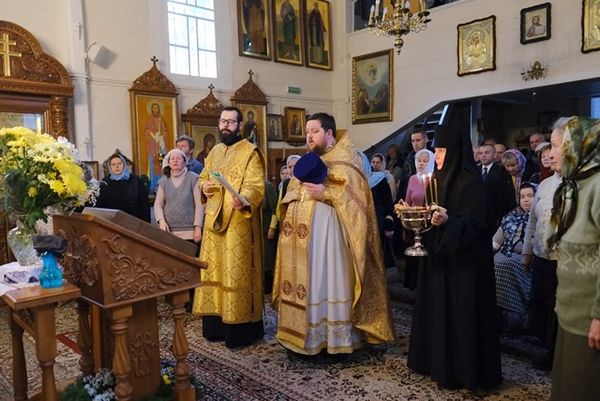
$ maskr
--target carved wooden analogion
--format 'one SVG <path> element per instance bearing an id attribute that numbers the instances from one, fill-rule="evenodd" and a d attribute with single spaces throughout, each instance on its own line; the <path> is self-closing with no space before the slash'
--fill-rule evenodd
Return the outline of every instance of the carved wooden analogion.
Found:
<path id="1" fill-rule="evenodd" d="M 85 209 L 84 214 L 54 217 L 54 232 L 64 236 L 69 244 L 63 262 L 66 279 L 80 288 L 82 293 L 78 306 L 79 322 L 79 333 L 78 344 L 81 350 L 80 366 L 84 374 L 92 374 L 95 368 L 110 367 L 118 381 L 115 392 L 119 401 L 132 400 L 136 401 L 154 394 L 160 383 L 160 361 L 156 297 L 167 296 L 167 300 L 171 305 L 174 322 L 173 353 L 176 363 L 177 381 L 175 387 L 176 399 L 183 401 L 194 401 L 195 391 L 189 380 L 190 369 L 185 360 L 188 348 L 182 320 L 185 310 L 185 304 L 189 299 L 189 290 L 200 285 L 199 267 L 207 266 L 194 257 L 195 246 L 123 212 L 103 209 Z M 98 319 L 89 319 L 90 309 L 100 309 Z M 93 352 L 101 353 L 97 358 Z"/>

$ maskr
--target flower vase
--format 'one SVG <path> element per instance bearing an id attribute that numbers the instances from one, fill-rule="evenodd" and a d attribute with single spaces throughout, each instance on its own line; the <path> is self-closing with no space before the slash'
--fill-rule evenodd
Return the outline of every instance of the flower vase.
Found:
<path id="1" fill-rule="evenodd" d="M 54 288 L 61 287 L 63 282 L 63 275 L 61 270 L 59 269 L 57 261 L 56 254 L 50 251 L 46 251 L 40 255 L 42 259 L 43 265 L 42 271 L 39 277 L 40 285 L 43 288 Z"/>
<path id="2" fill-rule="evenodd" d="M 33 247 L 33 242 L 32 237 L 35 232 L 34 228 L 29 227 L 25 224 L 23 222 L 22 218 L 17 217 L 16 223 L 16 227 L 8 231 L 7 236 L 7 242 L 13 254 L 20 266 L 34 265 L 39 259 L 35 250 Z"/>

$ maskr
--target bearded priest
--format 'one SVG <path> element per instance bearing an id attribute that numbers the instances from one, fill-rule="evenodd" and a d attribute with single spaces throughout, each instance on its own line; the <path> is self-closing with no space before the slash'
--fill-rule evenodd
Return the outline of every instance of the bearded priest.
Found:
<path id="1" fill-rule="evenodd" d="M 274 306 L 279 315 L 276 338 L 286 348 L 293 352 L 308 355 L 315 355 L 323 351 L 330 354 L 348 354 L 360 347 L 364 342 L 375 343 L 394 341 L 381 247 L 371 192 L 362 168 L 362 162 L 349 138 L 345 135 L 336 140 L 335 118 L 325 113 L 316 113 L 309 117 L 306 127 L 308 153 L 300 159 L 296 165 L 286 194 L 282 201 L 282 224 L 279 240 L 273 294 Z"/>

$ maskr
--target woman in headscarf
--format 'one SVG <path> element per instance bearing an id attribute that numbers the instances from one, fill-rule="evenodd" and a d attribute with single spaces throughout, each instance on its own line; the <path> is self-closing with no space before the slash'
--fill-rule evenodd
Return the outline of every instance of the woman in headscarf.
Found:
<path id="1" fill-rule="evenodd" d="M 475 164 L 469 135 L 470 107 L 469 103 L 453 105 L 448 109 L 450 121 L 435 134 L 435 159 L 437 167 L 434 178 L 438 184 L 438 203 L 448 211 L 438 210 L 433 213 L 431 222 L 434 227 L 425 236 L 425 243 L 430 255 L 421 259 L 410 340 L 408 366 L 418 374 L 428 375 L 442 387 L 453 388 L 465 387 L 471 390 L 492 389 L 502 381 L 498 337 L 495 315 L 496 302 L 490 227 L 492 219 L 481 178 Z"/>
<path id="2" fill-rule="evenodd" d="M 554 195 L 551 221 L 557 230 L 548 241 L 550 248 L 558 247 L 558 284 L 556 296 L 556 309 L 559 325 L 554 358 L 551 401 L 570 400 L 587 401 L 598 400 L 600 393 L 600 200 L 600 120 L 573 116 L 569 121 L 563 134 L 552 132 L 552 161 L 560 160 L 560 169 L 563 178 Z"/>
<path id="3" fill-rule="evenodd" d="M 388 184 L 386 174 L 381 171 L 373 171 L 371 164 L 367 156 L 362 152 L 358 152 L 362 159 L 364 172 L 369 184 L 373 198 L 381 242 L 384 245 L 386 237 L 392 237 L 394 223 L 393 216 L 394 207 L 390 188 Z M 390 266 L 387 262 L 385 266 Z"/>
<path id="4" fill-rule="evenodd" d="M 397 189 L 402 177 L 402 166 L 403 162 L 400 158 L 399 146 L 395 144 L 392 144 L 388 146 L 386 154 L 386 169 L 391 172 L 395 180 L 396 185 Z"/>
<path id="5" fill-rule="evenodd" d="M 154 209 L 156 220 L 163 231 L 168 231 L 181 238 L 197 244 L 201 241 L 202 229 L 204 217 L 204 208 L 201 202 L 201 197 L 198 185 L 198 175 L 187 170 L 187 158 L 184 152 L 178 149 L 173 149 L 168 152 L 163 161 L 163 177 L 159 180 L 159 184 L 154 205 Z"/>
<path id="6" fill-rule="evenodd" d="M 411 206 L 424 206 L 426 199 L 426 190 L 431 180 L 435 165 L 434 153 L 427 149 L 421 149 L 415 155 L 415 161 L 416 173 L 409 178 L 406 194 L 405 202 Z M 419 257 L 405 256 L 405 262 L 404 279 L 403 283 L 404 287 L 413 290 L 417 287 L 417 282 Z M 410 232 L 407 235 L 412 237 Z M 433 199 L 429 199 L 430 204 Z M 406 239 L 404 242 L 408 242 Z"/>
<path id="7" fill-rule="evenodd" d="M 103 179 L 103 183 L 100 187 L 100 193 L 95 205 L 95 207 L 121 210 L 140 219 L 150 222 L 150 209 L 147 190 L 143 182 L 140 177 L 130 172 L 124 157 L 115 153 L 109 157 L 108 161 L 109 175 Z"/>
<path id="8" fill-rule="evenodd" d="M 550 220 L 554 193 L 562 180 L 559 160 L 554 160 L 549 153 L 547 156 L 550 160 L 550 167 L 555 174 L 541 181 L 532 204 L 526 230 L 522 254 L 523 265 L 526 271 L 532 271 L 532 284 L 529 317 L 529 333 L 537 338 L 546 351 L 533 361 L 533 366 L 546 371 L 551 369 L 557 330 L 557 317 L 554 310 L 556 299 L 557 277 L 557 256 L 556 251 L 551 251 L 548 247 L 547 241 L 553 232 Z M 558 137 L 562 143 L 562 136 L 570 117 L 561 117 L 553 125 L 555 145 Z M 546 152 L 551 152 L 551 145 Z M 546 157 L 543 151 L 542 158 Z"/>
<path id="9" fill-rule="evenodd" d="M 433 152 L 427 149 L 421 149 L 415 155 L 415 161 L 416 173 L 409 178 L 405 201 L 411 206 L 422 206 L 425 204 L 426 190 L 434 170 L 435 162 Z M 432 202 L 430 198 L 429 203 Z"/>
<path id="10" fill-rule="evenodd" d="M 502 163 L 505 169 L 511 177 L 515 193 L 517 204 L 518 206 L 518 199 L 519 189 L 522 182 L 525 182 L 523 175 L 525 171 L 526 159 L 524 155 L 520 151 L 516 149 L 509 149 L 504 152 L 502 159 Z"/>
<path id="11" fill-rule="evenodd" d="M 531 289 L 531 274 L 524 269 L 521 257 L 529 214 L 536 190 L 535 184 L 523 183 L 520 189 L 520 195 L 519 206 L 503 217 L 501 224 L 493 238 L 493 247 L 496 252 L 494 259 L 494 266 L 496 281 L 496 291 L 497 303 L 503 318 L 501 322 L 509 328 L 525 327 Z"/>
<path id="12" fill-rule="evenodd" d="M 385 157 L 380 153 L 375 153 L 371 158 L 371 167 L 372 171 L 377 172 L 383 172 L 385 175 L 392 194 L 392 199 L 396 200 L 397 188 L 397 183 L 394 177 L 390 171 L 386 169 L 386 164 Z"/>
<path id="13" fill-rule="evenodd" d="M 551 144 L 548 142 L 541 142 L 536 148 L 536 153 L 539 160 L 538 165 L 539 171 L 533 174 L 530 179 L 530 182 L 539 184 L 545 179 L 553 175 L 554 173 L 551 168 L 550 163 L 551 165 L 550 154 Z"/>

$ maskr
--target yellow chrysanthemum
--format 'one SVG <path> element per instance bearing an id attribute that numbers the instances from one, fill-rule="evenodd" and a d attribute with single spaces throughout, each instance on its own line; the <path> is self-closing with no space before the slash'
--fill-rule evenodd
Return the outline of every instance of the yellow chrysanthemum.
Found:
<path id="1" fill-rule="evenodd" d="M 55 138 L 46 134 L 40 134 L 23 127 L 0 128 L 0 188 L 12 188 L 7 192 L 10 209 L 17 209 L 26 214 L 32 214 L 36 216 L 45 215 L 45 209 L 49 206 L 60 206 L 69 209 L 78 205 L 82 205 L 89 201 L 93 202 L 99 191 L 99 186 L 97 180 L 85 181 L 83 171 L 76 158 L 77 150 L 66 138 Z"/>
<path id="2" fill-rule="evenodd" d="M 82 178 L 81 173 L 79 176 L 71 174 L 67 174 L 63 176 L 63 180 L 65 187 L 67 193 L 72 196 L 76 196 L 87 191 L 87 187 L 85 183 Z"/>
<path id="3" fill-rule="evenodd" d="M 65 191 L 65 186 L 61 181 L 57 180 L 50 180 L 48 184 L 51 189 L 56 193 L 60 195 L 62 195 Z"/>

